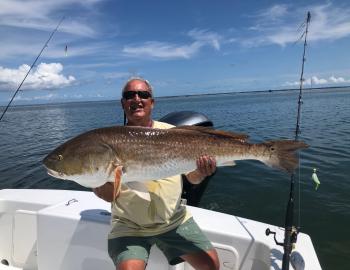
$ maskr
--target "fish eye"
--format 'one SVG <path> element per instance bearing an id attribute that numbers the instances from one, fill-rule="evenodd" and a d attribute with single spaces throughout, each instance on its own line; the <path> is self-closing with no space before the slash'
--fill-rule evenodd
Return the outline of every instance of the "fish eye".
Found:
<path id="1" fill-rule="evenodd" d="M 58 160 L 63 160 L 63 155 L 59 154 L 58 156 Z"/>
<path id="2" fill-rule="evenodd" d="M 276 149 L 274 147 L 270 147 L 270 150 L 273 151 Z"/>

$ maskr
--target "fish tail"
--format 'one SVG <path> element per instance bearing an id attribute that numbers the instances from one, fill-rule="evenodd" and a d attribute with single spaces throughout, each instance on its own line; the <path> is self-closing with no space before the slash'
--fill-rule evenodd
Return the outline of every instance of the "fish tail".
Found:
<path id="1" fill-rule="evenodd" d="M 264 143 L 268 150 L 269 154 L 269 158 L 262 161 L 267 165 L 271 167 L 283 170 L 289 173 L 293 173 L 293 171 L 297 168 L 298 164 L 298 157 L 295 152 L 300 149 L 306 148 L 309 146 L 303 142 L 299 141 L 289 140 L 281 140 L 279 141 L 269 141 Z"/>

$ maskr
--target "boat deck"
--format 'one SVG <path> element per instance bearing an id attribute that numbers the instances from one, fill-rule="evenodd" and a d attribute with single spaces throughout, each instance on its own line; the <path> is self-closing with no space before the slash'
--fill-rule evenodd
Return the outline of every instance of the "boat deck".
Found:
<path id="1" fill-rule="evenodd" d="M 110 227 L 110 204 L 99 199 L 91 192 L 63 190 L 30 190 L 22 189 L 11 190 L 0 190 L 0 270 L 48 270 L 71 270 L 115 269 L 108 255 L 107 248 L 107 237 Z M 264 231 L 268 228 L 277 232 L 277 239 L 282 242 L 284 235 L 284 229 L 263 223 L 213 211 L 188 206 L 195 219 L 204 232 L 212 242 L 218 252 L 221 265 L 220 269 L 247 270 L 281 269 L 283 248 L 275 244 L 272 236 L 266 236 Z M 294 261 L 304 261 L 305 269 L 317 270 L 321 268 L 310 237 L 300 232 L 293 256 Z M 170 266 L 163 255 L 156 247 L 152 247 L 150 258 L 146 270 L 161 270 L 165 269 L 180 270 L 189 270 L 194 269 L 186 263 Z"/>

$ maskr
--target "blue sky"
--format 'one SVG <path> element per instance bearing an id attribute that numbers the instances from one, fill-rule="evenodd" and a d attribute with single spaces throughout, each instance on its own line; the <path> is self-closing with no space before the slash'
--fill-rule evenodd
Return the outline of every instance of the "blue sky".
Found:
<path id="1" fill-rule="evenodd" d="M 308 10 L 312 14 L 305 72 L 306 86 L 342 86 L 350 84 L 350 3 L 346 1 L 230 1 L 188 0 L 164 1 L 100 0 L 0 0 L 0 104 L 7 104 L 52 31 L 64 15 L 65 19 L 33 69 L 15 100 L 13 104 L 119 99 L 121 87 L 130 76 L 141 76 L 149 80 L 154 87 L 156 96 L 161 96 L 291 88 L 297 87 L 301 66 L 302 42 L 296 43 L 304 30 L 300 28 Z M 65 56 L 65 45 L 68 49 Z"/>

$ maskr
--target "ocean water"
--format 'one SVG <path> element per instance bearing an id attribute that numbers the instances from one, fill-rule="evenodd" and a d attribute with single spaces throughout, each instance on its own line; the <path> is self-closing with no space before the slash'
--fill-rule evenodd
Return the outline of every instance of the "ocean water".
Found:
<path id="1" fill-rule="evenodd" d="M 301 226 L 301 231 L 310 235 L 323 269 L 350 269 L 350 238 L 348 234 L 350 223 L 350 89 L 343 89 L 304 90 L 301 120 L 301 133 L 299 138 L 309 144 L 309 148 L 300 152 L 300 167 L 296 175 L 296 225 Z M 93 102 L 24 106 L 17 106 L 10 108 L 0 126 L 0 188 L 70 189 L 87 190 L 73 182 L 57 180 L 47 175 L 40 161 L 48 152 L 71 137 L 85 131 L 95 128 L 122 124 L 122 111 L 118 100 L 117 101 Z M 157 119 L 173 111 L 191 110 L 206 114 L 214 123 L 216 128 L 240 132 L 248 134 L 252 143 L 275 139 L 293 139 L 296 122 L 298 91 L 274 91 L 270 92 L 239 93 L 165 98 L 157 98 L 153 117 Z M 209 184 L 200 204 L 201 207 L 281 226 L 284 225 L 285 210 L 289 194 L 290 178 L 287 174 L 269 168 L 255 161 L 241 161 L 234 167 L 220 168 Z M 311 178 L 313 168 L 317 168 L 317 173 L 321 183 L 317 191 Z"/>

